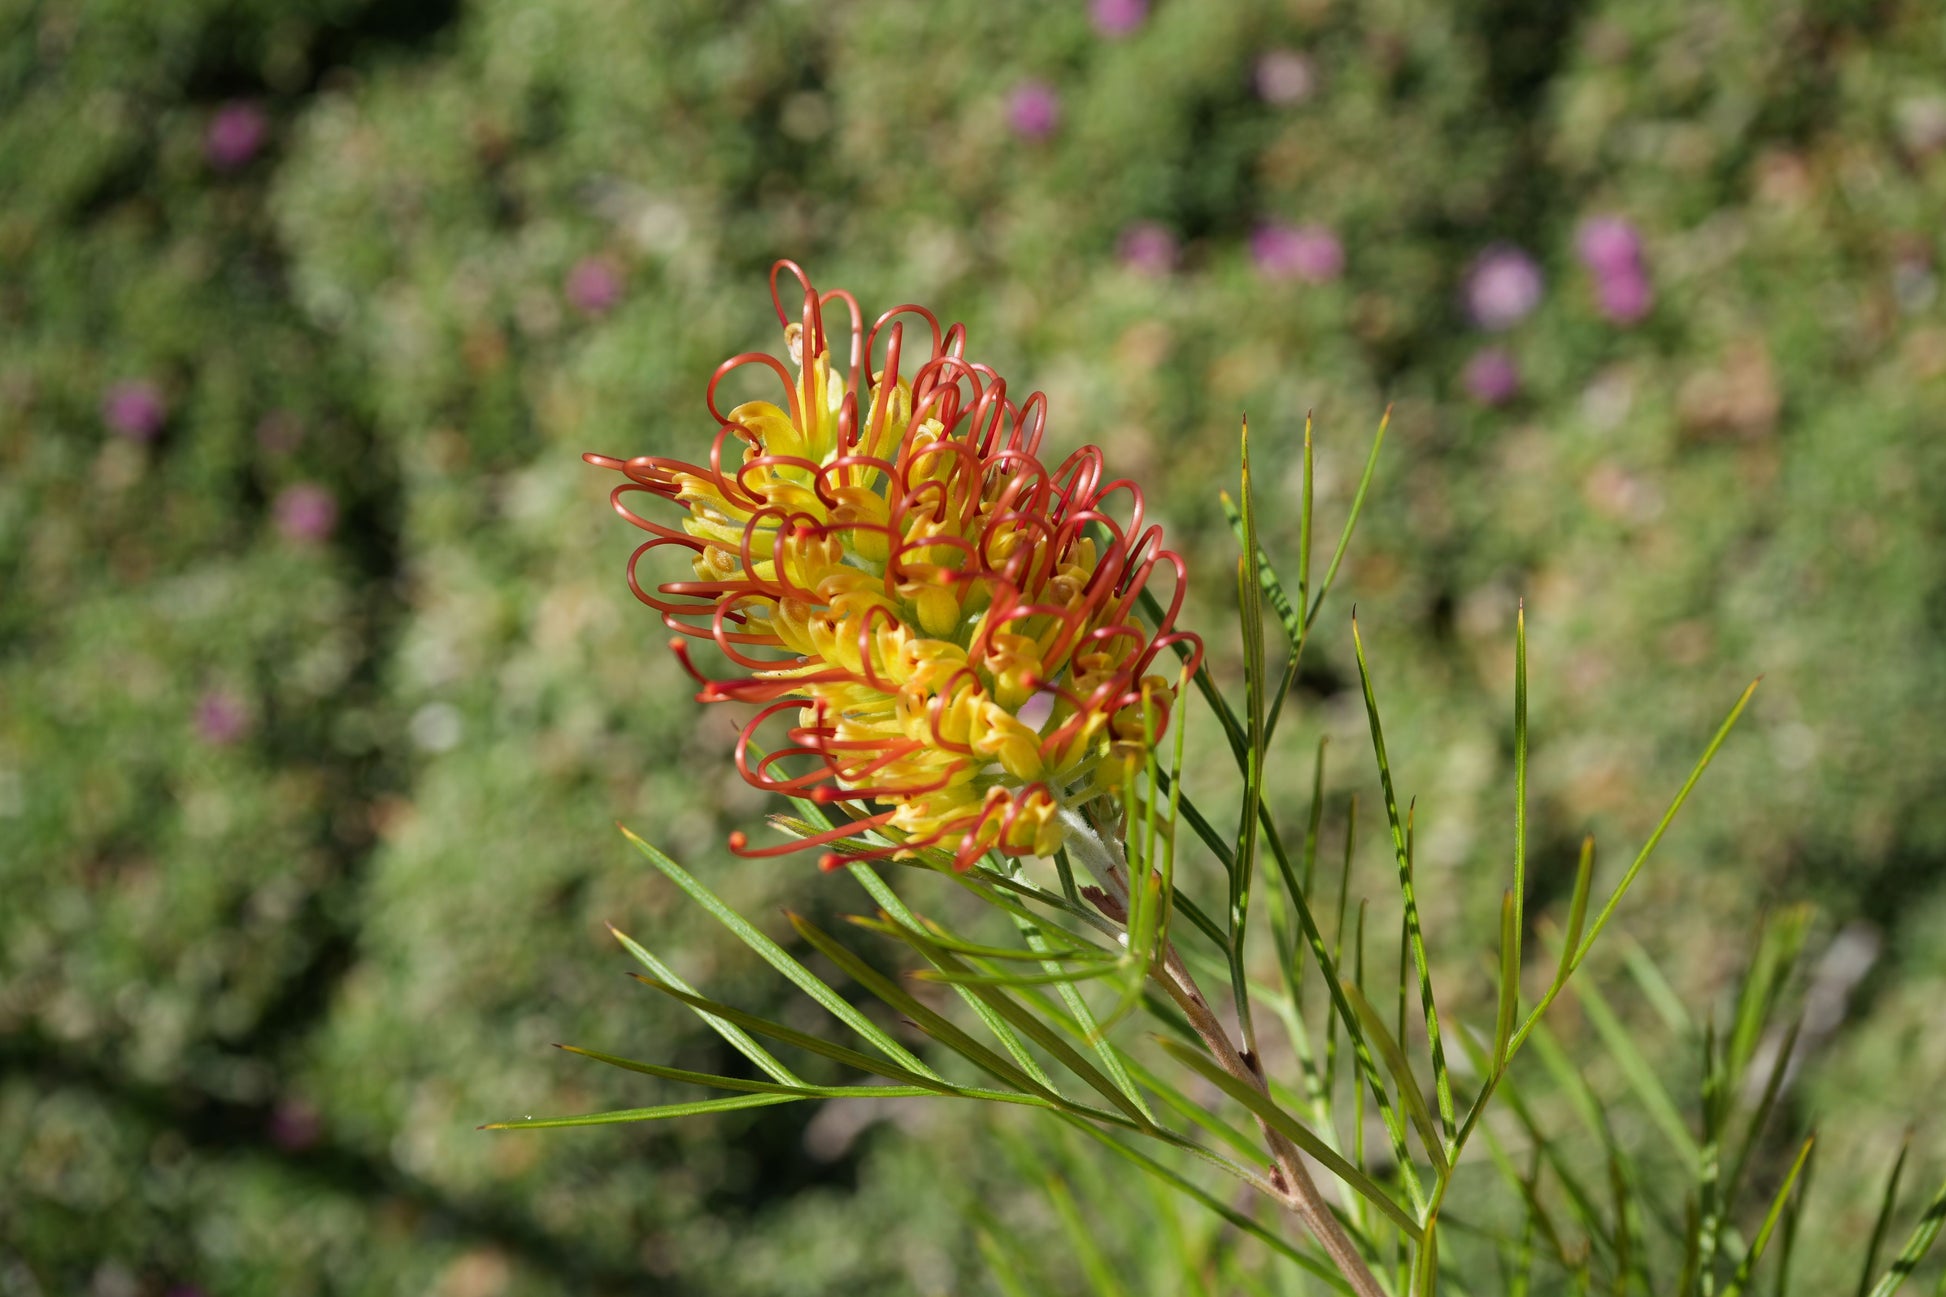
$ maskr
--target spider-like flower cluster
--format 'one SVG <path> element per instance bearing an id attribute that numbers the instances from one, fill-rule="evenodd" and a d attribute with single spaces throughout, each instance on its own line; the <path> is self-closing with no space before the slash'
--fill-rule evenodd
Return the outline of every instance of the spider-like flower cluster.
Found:
<path id="1" fill-rule="evenodd" d="M 1168 726 L 1176 689 L 1151 668 L 1162 651 L 1183 644 L 1192 670 L 1202 644 L 1173 626 L 1184 595 L 1185 565 L 1144 517 L 1142 493 L 1128 480 L 1107 481 L 1100 449 L 1084 446 L 1050 472 L 1039 457 L 1047 404 L 1038 392 L 1015 405 L 998 373 L 965 357 L 965 330 L 911 304 L 886 313 L 866 332 L 856 299 L 842 289 L 819 294 L 796 264 L 778 262 L 770 281 L 789 359 L 751 352 L 724 361 L 709 384 L 707 405 L 719 428 L 703 466 L 659 456 L 585 458 L 628 477 L 611 496 L 618 513 L 649 535 L 628 561 L 630 587 L 679 634 L 673 645 L 706 700 L 759 704 L 737 743 L 738 769 L 753 786 L 843 808 L 850 821 L 791 845 L 757 850 L 733 833 L 733 850 L 763 856 L 876 831 L 887 844 L 824 852 L 823 865 L 940 845 L 964 869 L 986 851 L 1050 856 L 1066 837 L 1062 812 L 1121 789 Z M 775 371 L 786 402 L 752 401 L 721 413 L 716 390 L 728 374 L 751 364 Z M 694 576 L 646 589 L 637 571 L 643 556 L 668 546 L 689 552 Z M 1136 601 L 1159 564 L 1174 572 L 1168 601 L 1153 631 L 1137 616 Z M 848 370 L 835 370 L 823 313 L 838 302 L 850 316 Z M 738 675 L 706 679 L 687 653 L 687 638 L 710 639 Z M 687 511 L 678 531 L 630 509 L 634 494 L 660 496 Z M 778 282 L 786 272 L 803 288 L 797 319 L 786 310 Z M 759 755 L 756 736 L 780 716 L 775 744 Z M 908 326 L 927 350 L 915 366 Z"/>

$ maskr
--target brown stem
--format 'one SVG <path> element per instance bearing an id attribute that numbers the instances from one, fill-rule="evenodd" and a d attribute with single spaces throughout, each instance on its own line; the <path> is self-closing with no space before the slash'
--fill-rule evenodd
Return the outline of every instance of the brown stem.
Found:
<path id="1" fill-rule="evenodd" d="M 1280 1202 L 1305 1225 L 1359 1297 L 1389 1297 L 1326 1202 L 1292 1140 L 1259 1119 L 1276 1170 L 1271 1183 L 1281 1191 Z M 1172 944 L 1165 939 L 1150 974 L 1184 1013 L 1196 1033 L 1227 1073 L 1268 1097 L 1267 1084 L 1255 1060 L 1244 1058 L 1211 1008 Z M 1118 922 L 1127 923 L 1128 885 L 1122 866 L 1104 851 L 1098 876 L 1111 891 L 1098 893 L 1097 906 Z"/>

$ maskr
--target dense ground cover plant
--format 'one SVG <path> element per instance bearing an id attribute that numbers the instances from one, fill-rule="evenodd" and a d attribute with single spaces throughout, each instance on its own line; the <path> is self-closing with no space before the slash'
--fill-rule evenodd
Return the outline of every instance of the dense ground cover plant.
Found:
<path id="1" fill-rule="evenodd" d="M 1389 451 L 1348 563 L 1403 781 L 1420 795 L 1416 847 L 1430 959 L 1469 977 L 1499 895 L 1443 879 L 1504 868 L 1513 592 L 1533 599 L 1532 914 L 1562 909 L 1581 831 L 1638 842 L 1744 678 L 1767 671 L 1764 694 L 1634 891 L 1628 935 L 1659 960 L 1688 1017 L 1630 983 L 1612 996 L 1693 1125 L 1707 1008 L 1726 1022 L 1745 932 L 1771 897 L 1811 896 L 1804 1059 L 1772 1118 L 1777 1147 L 1827 1115 L 1793 1266 L 1807 1285 L 1850 1291 L 1889 1157 L 1910 1124 L 1915 1173 L 1946 1155 L 1921 1078 L 1946 1073 L 1934 1019 L 1945 972 L 1939 858 L 1941 382 L 1939 32 L 1931 4 L 1158 4 L 1112 35 L 1080 4 L 617 5 L 605 0 L 17 3 L 0 10 L 0 1071 L 0 1283 L 73 1291 L 791 1292 L 961 1290 L 988 1282 L 975 1234 L 914 1215 L 913 1125 L 977 1188 L 1014 1171 L 953 1108 L 790 1105 L 558 1142 L 478 1137 L 486 1116 L 643 1103 L 638 1078 L 553 1065 L 543 1041 L 596 1041 L 710 1072 L 737 1061 L 681 1008 L 604 984 L 604 919 L 751 1011 L 790 1013 L 765 964 L 697 926 L 606 825 L 637 823 L 740 910 L 794 907 L 829 927 L 850 883 L 721 861 L 723 837 L 764 810 L 719 759 L 727 745 L 614 583 L 586 446 L 693 453 L 696 374 L 761 340 L 747 292 L 783 249 L 881 303 L 915 295 L 970 323 L 996 366 L 1055 397 L 1054 459 L 1091 440 L 1135 479 L 1197 573 L 1186 625 L 1218 625 L 1234 547 L 1216 493 L 1233 480 L 1235 412 L 1252 413 L 1263 546 L 1286 566 L 1299 549 L 1294 507 L 1301 409 L 1319 408 L 1318 509 L 1335 536 L 1364 454 L 1338 434 L 1397 402 Z M 1304 814 L 1316 738 L 1329 734 L 1324 825 L 1376 805 L 1354 657 L 1341 621 L 1314 636 L 1266 765 L 1269 803 Z M 1055 1214 L 986 1198 L 1027 1277 L 1078 1286 Z M 1493 247 L 1531 258 L 1542 294 L 1500 333 L 1465 292 Z M 1132 1285 L 1169 1238 L 1094 1212 L 1104 1265 Z M 1360 832 L 1353 865 L 1371 895 L 1392 867 L 1385 835 Z M 1218 724 L 1188 726 L 1190 768 L 1229 760 Z M 1654 1156 L 1666 1123 L 1622 1120 L 1616 1141 Z M 1242 659 L 1219 638 L 1209 668 L 1235 694 Z M 1615 216 L 1635 233 L 1600 252 L 1583 226 Z M 1066 1156 L 1056 1165 L 1079 1202 L 1100 1169 Z M 1650 299 L 1633 324 L 1613 313 L 1615 282 Z M 1037 99 L 1042 135 L 1014 134 L 1015 99 Z M 1586 1063 L 1599 1094 L 1629 1088 L 1613 1064 Z M 1593 1027 L 1564 1021 L 1562 1048 L 1579 1060 Z"/>

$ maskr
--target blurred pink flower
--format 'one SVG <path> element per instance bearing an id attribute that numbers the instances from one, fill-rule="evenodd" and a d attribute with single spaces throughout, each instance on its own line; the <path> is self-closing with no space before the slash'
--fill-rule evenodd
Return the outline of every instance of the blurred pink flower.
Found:
<path id="1" fill-rule="evenodd" d="M 115 383 L 105 394 L 101 408 L 103 420 L 113 432 L 132 440 L 145 442 L 154 438 L 165 423 L 168 415 L 167 405 L 159 387 L 149 380 L 139 379 Z"/>
<path id="2" fill-rule="evenodd" d="M 1633 225 L 1624 218 L 1613 216 L 1595 216 L 1582 222 L 1577 232 L 1576 244 L 1578 257 L 1588 269 L 1598 274 L 1637 270 L 1642 267 L 1642 245 L 1640 237 Z"/>
<path id="3" fill-rule="evenodd" d="M 249 728 L 250 720 L 248 711 L 241 699 L 224 690 L 213 690 L 204 694 L 198 702 L 195 711 L 195 730 L 203 741 L 215 746 L 226 746 L 242 738 Z"/>
<path id="4" fill-rule="evenodd" d="M 1126 228 L 1121 235 L 1118 247 L 1119 257 L 1123 265 L 1140 274 L 1157 277 L 1166 276 L 1176 267 L 1179 255 L 1179 243 L 1173 232 L 1164 225 L 1154 222 L 1138 222 Z"/>
<path id="5" fill-rule="evenodd" d="M 1598 274 L 1596 285 L 1596 302 L 1601 313 L 1612 321 L 1622 324 L 1635 324 L 1648 314 L 1653 304 L 1653 289 L 1645 273 L 1639 267 Z"/>
<path id="6" fill-rule="evenodd" d="M 1470 396 L 1482 405 L 1499 406 L 1511 400 L 1518 392 L 1521 383 L 1518 368 L 1511 354 L 1502 348 L 1493 347 L 1480 350 L 1467 363 L 1462 376 L 1463 385 Z"/>
<path id="7" fill-rule="evenodd" d="M 221 107 L 210 120 L 204 138 L 205 155 L 210 164 L 219 171 L 234 171 L 246 165 L 258 154 L 268 137 L 269 121 L 258 104 L 246 101 L 234 101 Z"/>
<path id="8" fill-rule="evenodd" d="M 1476 325 L 1489 331 L 1503 331 L 1521 322 L 1537 308 L 1544 293 L 1544 280 L 1538 264 L 1523 250 L 1508 244 L 1497 244 L 1480 253 L 1467 273 L 1463 296 L 1466 312 Z"/>
<path id="9" fill-rule="evenodd" d="M 1009 97 L 1008 116 L 1012 129 L 1023 138 L 1037 140 L 1050 136 L 1058 128 L 1060 117 L 1060 103 L 1058 94 L 1052 85 L 1040 80 L 1027 80 L 1016 86 Z"/>
<path id="10" fill-rule="evenodd" d="M 1281 224 L 1266 224 L 1258 227 L 1251 237 L 1251 254 L 1260 276 L 1273 280 L 1295 279 L 1315 283 L 1331 280 L 1342 274 L 1345 262 L 1344 248 L 1335 233 L 1325 226 L 1314 224 L 1295 227 Z"/>
<path id="11" fill-rule="evenodd" d="M 1091 15 L 1096 30 L 1106 36 L 1117 38 L 1129 35 L 1144 23 L 1148 10 L 1148 0 L 1092 0 Z"/>
<path id="12" fill-rule="evenodd" d="M 571 305 L 586 315 L 595 316 L 605 314 L 619 304 L 625 285 L 621 270 L 610 258 L 593 254 L 578 261 L 571 269 L 565 282 L 564 292 Z"/>
<path id="13" fill-rule="evenodd" d="M 277 529 L 287 540 L 303 543 L 314 543 L 327 539 L 335 528 L 338 518 L 338 505 L 330 490 L 318 484 L 306 482 L 292 485 L 281 492 L 273 503 Z"/>
<path id="14" fill-rule="evenodd" d="M 1262 54 L 1255 65 L 1254 80 L 1256 91 L 1262 100 L 1273 105 L 1288 105 L 1302 102 L 1311 96 L 1315 87 L 1315 73 L 1310 59 L 1302 53 L 1286 49 L 1275 49 Z"/>

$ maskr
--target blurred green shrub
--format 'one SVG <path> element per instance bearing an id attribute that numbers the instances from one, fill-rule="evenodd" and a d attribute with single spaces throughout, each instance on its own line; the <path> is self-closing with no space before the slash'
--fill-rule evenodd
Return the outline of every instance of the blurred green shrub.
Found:
<path id="1" fill-rule="evenodd" d="M 625 1141 L 508 1146 L 470 1128 L 548 1095 L 551 1111 L 633 1101 L 633 1089 L 559 1064 L 545 1040 L 707 1042 L 616 979 L 599 921 L 617 918 L 736 1000 L 743 957 L 691 928 L 611 833 L 620 816 L 706 871 L 728 822 L 754 815 L 618 572 L 624 545 L 576 451 L 670 449 L 709 434 L 700 383 L 725 354 L 762 340 L 762 269 L 786 253 L 878 308 L 917 299 L 969 324 L 1008 373 L 1050 392 L 1056 445 L 1096 440 L 1141 479 L 1205 576 L 1227 561 L 1216 498 L 1238 409 L 1250 411 L 1266 464 L 1320 411 L 1326 511 L 1343 509 L 1359 451 L 1334 435 L 1396 400 L 1395 442 L 1348 586 L 1384 655 L 1400 779 L 1420 796 L 1428 870 L 1489 860 L 1508 760 L 1501 719 L 1514 597 L 1528 596 L 1535 674 L 1536 911 L 1559 896 L 1581 830 L 1636 839 L 1730 692 L 1762 669 L 1766 698 L 1637 903 L 1685 993 L 1709 996 L 1731 975 L 1718 935 L 1785 893 L 1886 930 L 1890 955 L 1829 1050 L 1866 1168 L 1920 1112 L 1939 913 L 1942 516 L 1946 35 L 1927 2 L 1157 3 L 1135 32 L 1109 39 L 1078 4 L 625 5 L 608 0 L 0 2 L 0 1158 L 0 1284 L 25 1292 L 582 1291 L 957 1291 L 981 1269 L 972 1232 L 921 1215 L 898 1141 L 869 1137 L 829 1164 L 804 1159 L 802 1118 L 769 1113 Z M 1582 222 L 1601 214 L 1632 223 L 1652 305 L 1624 324 L 1576 252 Z M 1284 742 L 1361 725 L 1342 628 L 1323 628 Z M 1501 243 L 1531 256 L 1543 288 L 1531 312 L 1496 334 L 1478 329 L 1476 258 Z M 814 877 L 740 869 L 712 879 L 745 907 L 836 905 Z M 1015 134 L 1012 97 L 1029 80 L 1053 89 L 1058 120 L 1042 139 Z M 1427 915 L 1433 939 L 1487 921 L 1482 903 Z M 963 1129 L 969 1194 L 999 1170 Z M 1484 348 L 1512 363 L 1483 389 L 1465 378 Z M 1267 507 L 1270 552 L 1295 549 Z"/>

